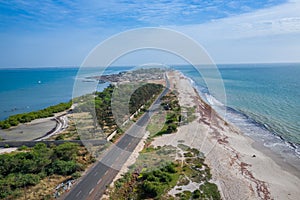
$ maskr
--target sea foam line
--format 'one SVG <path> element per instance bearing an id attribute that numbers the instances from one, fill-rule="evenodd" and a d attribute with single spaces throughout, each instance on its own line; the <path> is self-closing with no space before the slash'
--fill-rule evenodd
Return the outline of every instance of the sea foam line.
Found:
<path id="1" fill-rule="evenodd" d="M 257 141 L 262 142 L 264 146 L 269 148 L 274 151 L 281 154 L 287 154 L 284 152 L 290 152 L 291 150 L 296 157 L 300 159 L 300 145 L 292 142 L 287 141 L 286 139 L 273 131 L 271 131 L 268 124 L 262 123 L 255 120 L 241 111 L 235 109 L 227 106 L 217 100 L 214 96 L 210 94 L 208 88 L 197 84 L 192 78 L 187 76 L 180 71 L 178 71 L 180 75 L 187 79 L 190 83 L 197 91 L 199 95 L 203 100 L 214 108 L 218 114 L 220 114 L 225 120 L 230 122 L 239 128 L 240 128 L 243 133 L 248 136 Z M 225 116 L 222 116 L 218 110 L 222 110 L 226 110 Z M 253 134 L 258 131 L 258 134 Z"/>

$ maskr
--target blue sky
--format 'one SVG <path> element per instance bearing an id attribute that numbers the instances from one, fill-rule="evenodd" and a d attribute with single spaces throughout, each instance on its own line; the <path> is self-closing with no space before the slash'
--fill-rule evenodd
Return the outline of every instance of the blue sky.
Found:
<path id="1" fill-rule="evenodd" d="M 0 0 L 0 67 L 21 67 L 66 66 L 79 65 L 91 49 L 100 42 L 114 34 L 130 29 L 150 26 L 171 28 L 184 33 L 193 38 L 206 48 L 208 52 L 217 63 L 264 62 L 300 62 L 300 55 L 294 52 L 300 52 L 299 45 L 300 4 L 298 0 L 289 1 L 279 0 L 263 0 L 259 1 L 243 0 L 224 1 L 220 0 L 178 0 L 174 1 L 166 0 L 149 1 L 145 0 L 125 0 L 121 1 L 103 0 L 52 1 L 48 0 L 41 1 L 25 0 Z M 284 51 L 294 51 L 290 54 L 282 55 L 277 49 L 284 49 Z M 227 50 L 232 47 L 232 52 Z M 261 55 L 260 51 L 265 52 Z"/>

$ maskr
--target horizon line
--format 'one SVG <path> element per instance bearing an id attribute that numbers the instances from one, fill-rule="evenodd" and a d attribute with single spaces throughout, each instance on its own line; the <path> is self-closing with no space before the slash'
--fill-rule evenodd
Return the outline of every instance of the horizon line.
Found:
<path id="1" fill-rule="evenodd" d="M 300 61 L 296 62 L 249 62 L 231 63 L 225 63 L 201 64 L 195 64 L 195 66 L 200 65 L 241 65 L 250 65 L 275 64 L 300 64 Z M 34 66 L 16 67 L 0 67 L 1 70 L 6 69 L 26 69 L 53 68 L 79 68 L 82 66 L 78 65 L 79 66 L 73 65 L 63 65 L 61 66 Z M 112 65 L 108 67 L 130 67 L 137 66 L 137 64 L 125 64 L 123 65 Z M 179 64 L 181 63 L 174 64 L 164 64 L 162 65 L 171 66 L 189 66 L 193 64 Z M 88 68 L 94 68 L 99 67 L 101 66 L 92 66 Z M 139 64 L 138 66 L 140 66 Z M 103 65 L 102 67 L 104 67 Z"/>

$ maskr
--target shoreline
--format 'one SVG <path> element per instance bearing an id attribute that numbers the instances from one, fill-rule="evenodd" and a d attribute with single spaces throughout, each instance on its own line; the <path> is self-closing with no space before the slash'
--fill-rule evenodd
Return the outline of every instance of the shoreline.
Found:
<path id="1" fill-rule="evenodd" d="M 238 128 L 242 134 L 246 137 L 248 137 L 254 141 L 253 146 L 254 147 L 264 152 L 276 162 L 284 167 L 288 167 L 296 176 L 300 178 L 300 144 L 289 141 L 282 136 L 274 133 L 266 127 L 266 125 L 253 119 L 244 113 L 233 108 L 222 105 L 223 107 L 220 109 L 225 109 L 225 115 L 229 112 L 234 112 L 245 117 L 249 120 L 254 122 L 247 122 L 250 124 L 261 130 L 265 131 L 269 134 L 260 136 L 256 135 L 251 135 L 251 133 L 246 133 L 245 130 L 241 130 L 238 124 L 236 124 L 226 116 L 221 116 L 217 110 L 218 115 L 225 121 Z M 191 85 L 197 92 L 200 98 L 206 103 L 208 103 L 206 99 L 205 95 L 210 95 L 203 92 L 201 90 L 194 80 L 186 75 L 180 71 L 176 70 L 179 74 L 188 80 Z M 273 137 L 266 142 L 271 142 L 274 146 L 269 147 L 262 141 L 269 136 Z M 276 144 L 282 145 L 284 149 L 276 149 Z M 293 152 L 286 152 L 291 150 Z M 239 116 L 234 116 L 237 117 Z"/>
<path id="2" fill-rule="evenodd" d="M 252 147 L 257 150 L 261 152 L 272 159 L 273 161 L 281 167 L 281 169 L 294 175 L 300 179 L 300 170 L 293 165 L 292 165 L 284 160 L 285 158 L 272 151 L 272 150 L 266 147 L 262 144 L 256 143 L 255 140 L 252 144 Z M 246 135 L 245 137 L 247 137 Z M 251 137 L 250 139 L 252 139 Z"/>
<path id="3" fill-rule="evenodd" d="M 186 107 L 196 106 L 196 113 L 197 119 L 189 124 L 180 126 L 177 132 L 172 134 L 164 135 L 154 139 L 153 146 L 174 145 L 176 148 L 180 141 L 184 141 L 185 144 L 198 149 L 205 154 L 208 163 L 212 171 L 213 181 L 217 184 L 222 195 L 223 199 L 296 199 L 300 194 L 297 187 L 300 185 L 300 170 L 292 165 L 285 161 L 286 158 L 279 154 L 277 154 L 263 144 L 263 141 L 257 141 L 241 131 L 235 124 L 230 122 L 225 118 L 219 115 L 217 111 L 204 100 L 199 92 L 187 76 L 178 71 L 171 71 L 167 73 L 171 83 L 170 88 L 178 91 L 180 105 Z M 134 163 L 140 151 L 143 147 L 143 140 L 142 140 L 132 155 L 119 173 L 126 171 L 128 166 Z M 39 119 L 42 121 L 47 119 Z"/>
<path id="4" fill-rule="evenodd" d="M 170 135 L 164 135 L 154 140 L 153 145 L 158 146 L 171 145 L 176 147 L 179 141 L 185 141 L 185 144 L 198 149 L 205 154 L 208 163 L 212 171 L 213 179 L 217 184 L 222 195 L 223 199 L 297 199 L 300 194 L 298 190 L 298 185 L 300 185 L 300 179 L 296 175 L 298 171 L 289 166 L 282 165 L 261 148 L 257 144 L 253 139 L 245 135 L 232 124 L 228 123 L 209 106 L 207 106 L 193 86 L 184 75 L 175 72 L 171 79 L 179 93 L 179 101 L 182 106 L 195 105 L 198 107 L 197 112 L 197 120 L 187 125 L 179 127 L 178 132 Z"/>

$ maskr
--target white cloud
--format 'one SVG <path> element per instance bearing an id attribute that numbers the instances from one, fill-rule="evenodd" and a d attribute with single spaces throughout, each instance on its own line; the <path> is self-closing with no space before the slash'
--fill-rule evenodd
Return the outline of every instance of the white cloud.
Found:
<path id="1" fill-rule="evenodd" d="M 287 62 L 300 62 L 300 0 L 292 1 L 281 5 L 259 10 L 249 13 L 212 21 L 204 24 L 180 26 L 175 26 L 169 27 L 186 34 L 198 41 L 206 48 L 216 62 Z"/>
<path id="2" fill-rule="evenodd" d="M 262 9 L 254 12 L 212 21 L 207 23 L 197 25 L 177 26 L 171 27 L 178 30 L 190 33 L 197 32 L 201 31 L 199 35 L 221 38 L 233 39 L 242 38 L 261 36 L 280 34 L 300 33 L 300 1 L 294 1 L 281 5 L 266 9 Z"/>

